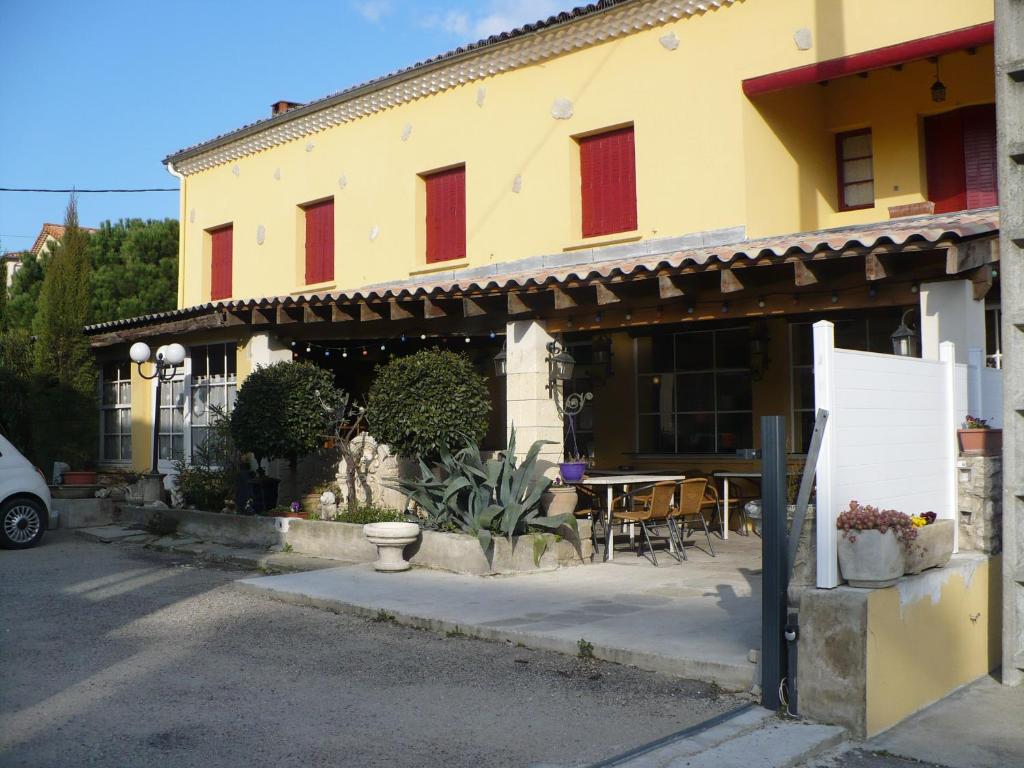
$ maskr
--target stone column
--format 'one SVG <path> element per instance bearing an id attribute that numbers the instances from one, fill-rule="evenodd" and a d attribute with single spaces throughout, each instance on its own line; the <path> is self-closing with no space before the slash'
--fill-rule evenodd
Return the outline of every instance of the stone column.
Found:
<path id="1" fill-rule="evenodd" d="M 949 341 L 955 344 L 957 363 L 966 364 L 969 348 L 985 349 L 985 330 L 984 301 L 974 301 L 972 283 L 968 279 L 927 283 L 920 285 L 921 347 L 922 359 L 939 360 L 939 346 L 942 342 Z"/>
<path id="2" fill-rule="evenodd" d="M 245 348 L 246 354 L 249 361 L 249 371 L 254 370 L 258 367 L 264 367 L 280 361 L 292 361 L 291 349 L 278 339 L 265 332 L 260 332 L 252 335 Z"/>
<path id="3" fill-rule="evenodd" d="M 555 401 L 545 388 L 548 382 L 547 344 L 554 339 L 546 330 L 542 322 L 530 320 L 507 323 L 507 396 L 507 437 L 511 436 L 512 427 L 516 429 L 516 455 L 523 457 L 535 440 L 547 440 L 553 443 L 542 447 L 540 454 L 540 465 L 545 474 L 553 478 L 557 473 L 563 453 L 563 429 Z"/>

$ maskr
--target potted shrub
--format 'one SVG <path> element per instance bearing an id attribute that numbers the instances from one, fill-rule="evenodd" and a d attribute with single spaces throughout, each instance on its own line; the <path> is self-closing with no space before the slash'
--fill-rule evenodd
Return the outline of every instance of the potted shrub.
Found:
<path id="1" fill-rule="evenodd" d="M 431 463 L 438 459 L 442 448 L 449 449 L 467 442 L 478 444 L 486 434 L 491 406 L 486 381 L 465 354 L 435 348 L 396 358 L 376 368 L 374 380 L 369 390 L 365 415 L 370 434 L 380 442 L 388 445 L 393 453 L 405 458 L 419 458 Z"/>
<path id="2" fill-rule="evenodd" d="M 95 485 L 97 481 L 97 472 L 90 470 L 68 470 L 63 472 L 62 477 L 62 484 L 67 485 L 76 486 Z"/>
<path id="3" fill-rule="evenodd" d="M 954 546 L 954 520 L 938 520 L 934 512 L 929 511 L 911 517 L 911 521 L 917 531 L 917 535 L 907 554 L 906 574 L 918 574 L 927 569 L 944 566 L 951 558 Z"/>
<path id="4" fill-rule="evenodd" d="M 837 517 L 837 526 L 839 530 L 838 553 L 842 575 L 851 586 L 865 588 L 878 588 L 890 586 L 906 573 L 908 551 L 917 536 L 917 527 L 913 524 L 909 515 L 893 510 L 880 510 L 875 507 L 851 501 L 849 507 Z"/>
<path id="5" fill-rule="evenodd" d="M 404 559 L 404 548 L 415 541 L 419 537 L 420 528 L 418 524 L 410 522 L 376 522 L 363 525 L 363 532 L 368 541 L 377 547 L 378 557 L 374 564 L 375 570 L 385 572 L 396 572 L 408 570 L 412 565 Z"/>
<path id="6" fill-rule="evenodd" d="M 298 458 L 322 449 L 329 416 L 345 395 L 334 386 L 332 373 L 311 363 L 300 362 L 280 362 L 254 370 L 240 387 L 231 417 L 231 435 L 240 451 L 252 453 L 259 467 L 250 481 L 254 511 L 258 513 L 271 509 L 276 505 L 278 480 L 266 476 L 262 461 L 278 458 L 287 459 L 294 478 Z"/>
<path id="7" fill-rule="evenodd" d="M 968 415 L 965 420 L 964 427 L 958 430 L 958 438 L 961 452 L 965 454 L 991 456 L 1000 454 L 1002 450 L 1002 430 L 993 428 L 988 424 L 989 420 Z"/>

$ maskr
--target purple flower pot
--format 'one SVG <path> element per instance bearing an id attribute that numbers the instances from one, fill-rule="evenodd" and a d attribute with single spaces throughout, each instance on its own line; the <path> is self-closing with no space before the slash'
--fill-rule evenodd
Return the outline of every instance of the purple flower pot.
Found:
<path id="1" fill-rule="evenodd" d="M 576 483 L 582 480 L 586 469 L 586 464 L 582 462 L 572 462 L 570 463 L 560 463 L 560 475 L 565 483 Z"/>

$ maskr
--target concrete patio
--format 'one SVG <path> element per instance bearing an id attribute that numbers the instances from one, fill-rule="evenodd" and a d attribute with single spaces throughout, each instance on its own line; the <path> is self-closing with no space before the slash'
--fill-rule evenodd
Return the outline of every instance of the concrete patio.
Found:
<path id="1" fill-rule="evenodd" d="M 748 690 L 757 682 L 753 651 L 760 646 L 760 538 L 733 536 L 727 541 L 714 540 L 717 558 L 707 554 L 703 540 L 687 548 L 689 560 L 680 564 L 660 552 L 658 568 L 628 552 L 618 552 L 614 561 L 530 575 L 488 578 L 421 569 L 395 574 L 377 573 L 369 563 L 307 572 L 247 579 L 237 582 L 240 588 L 289 602 L 336 610 L 354 611 L 423 628 L 520 643 L 524 646 L 576 654 L 580 639 L 592 644 L 594 657 L 647 669 L 715 683 L 730 690 Z"/>

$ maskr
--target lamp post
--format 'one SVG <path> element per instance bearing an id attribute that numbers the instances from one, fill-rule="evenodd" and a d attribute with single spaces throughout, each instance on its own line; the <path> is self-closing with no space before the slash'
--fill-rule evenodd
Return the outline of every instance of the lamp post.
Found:
<path id="1" fill-rule="evenodd" d="M 148 476 L 144 498 L 147 503 L 160 499 L 160 474 L 158 469 L 159 449 L 159 427 L 162 383 L 170 382 L 177 374 L 185 359 L 186 351 L 182 345 L 177 343 L 159 347 L 156 351 L 154 359 L 154 371 L 148 375 L 143 372 L 143 364 L 149 362 L 152 355 L 149 345 L 143 342 L 136 342 L 130 349 L 129 354 L 131 359 L 137 366 L 139 374 L 145 380 L 155 380 L 154 416 L 151 469 Z"/>

